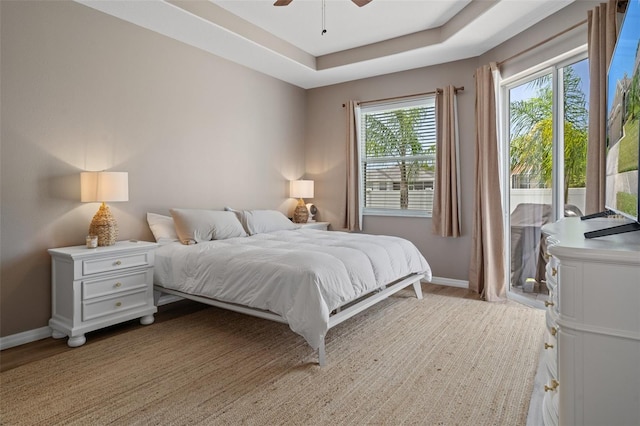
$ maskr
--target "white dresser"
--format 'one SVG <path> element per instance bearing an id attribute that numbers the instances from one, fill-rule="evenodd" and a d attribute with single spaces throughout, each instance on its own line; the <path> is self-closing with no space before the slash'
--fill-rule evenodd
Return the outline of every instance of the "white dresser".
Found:
<path id="1" fill-rule="evenodd" d="M 114 245 L 89 249 L 84 246 L 75 246 L 48 250 L 52 258 L 52 316 L 48 324 L 53 329 L 52 337 L 57 338 L 69 337 L 67 344 L 71 347 L 81 346 L 86 342 L 85 333 L 114 324 L 141 317 L 140 323 L 147 325 L 154 322 L 153 314 L 158 311 L 153 302 L 153 268 L 156 243 L 122 241 Z"/>
<path id="2" fill-rule="evenodd" d="M 578 218 L 565 218 L 555 223 L 544 226 L 542 230 L 547 237 L 548 259 L 546 274 L 549 297 L 547 304 L 547 330 L 541 366 L 545 379 L 542 413 L 545 425 L 564 425 L 625 426 L 640 425 L 640 232 L 635 232 L 585 240 L 584 232 L 621 224 L 620 220 L 598 219 L 582 221 Z"/>

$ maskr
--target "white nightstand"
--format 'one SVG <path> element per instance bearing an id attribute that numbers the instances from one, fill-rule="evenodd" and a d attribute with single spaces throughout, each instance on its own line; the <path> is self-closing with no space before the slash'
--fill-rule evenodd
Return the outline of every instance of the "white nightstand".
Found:
<path id="1" fill-rule="evenodd" d="M 330 224 L 330 222 L 309 222 L 305 223 L 297 224 L 300 228 L 315 229 L 324 230 L 328 230 L 328 228 Z"/>
<path id="2" fill-rule="evenodd" d="M 89 249 L 84 246 L 75 246 L 48 250 L 52 258 L 52 317 L 49 321 L 49 325 L 53 330 L 52 337 L 57 338 L 69 337 L 67 344 L 71 347 L 81 346 L 86 342 L 85 333 L 139 317 L 141 324 L 147 325 L 154 322 L 153 314 L 158 311 L 153 302 L 153 275 L 154 251 L 157 247 L 157 243 L 121 241 L 111 246 Z"/>

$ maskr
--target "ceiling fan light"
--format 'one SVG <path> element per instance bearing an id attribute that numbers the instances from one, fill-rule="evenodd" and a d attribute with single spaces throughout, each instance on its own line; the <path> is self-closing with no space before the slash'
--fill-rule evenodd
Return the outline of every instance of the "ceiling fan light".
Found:
<path id="1" fill-rule="evenodd" d="M 371 0 L 353 0 L 351 1 L 357 5 L 357 6 L 362 7 L 368 4 Z"/>

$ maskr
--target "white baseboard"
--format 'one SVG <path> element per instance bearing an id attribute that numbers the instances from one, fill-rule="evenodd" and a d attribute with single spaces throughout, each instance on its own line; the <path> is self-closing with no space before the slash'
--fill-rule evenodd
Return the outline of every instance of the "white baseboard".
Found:
<path id="1" fill-rule="evenodd" d="M 35 341 L 46 338 L 51 337 L 52 330 L 48 326 L 4 337 L 0 337 L 0 350 L 6 349 Z M 433 277 L 430 283 L 440 285 L 463 288 L 468 288 L 468 281 L 437 277 Z M 173 295 L 163 294 L 157 302 L 157 306 L 160 306 L 182 300 L 183 298 Z"/>
<path id="2" fill-rule="evenodd" d="M 46 326 L 40 328 L 19 333 L 3 337 L 0 337 L 0 350 L 6 349 L 32 342 L 46 338 L 51 337 L 52 331 L 50 327 Z"/>
<path id="3" fill-rule="evenodd" d="M 19 333 L 3 337 L 0 337 L 0 350 L 8 349 L 20 345 L 51 337 L 52 331 L 50 327 L 46 326 L 40 328 Z M 164 294 L 159 298 L 157 306 L 159 306 L 178 301 L 184 299 L 180 297 L 172 295 Z"/>
<path id="4" fill-rule="evenodd" d="M 460 280 L 440 277 L 432 277 L 432 281 L 428 281 L 433 284 L 448 286 L 452 287 L 456 287 L 468 289 L 469 285 L 468 281 L 464 280 Z"/>

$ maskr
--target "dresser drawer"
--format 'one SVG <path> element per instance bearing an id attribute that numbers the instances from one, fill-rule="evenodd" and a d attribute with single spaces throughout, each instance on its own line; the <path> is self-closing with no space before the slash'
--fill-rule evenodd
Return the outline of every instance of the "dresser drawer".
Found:
<path id="1" fill-rule="evenodd" d="M 554 310 L 547 309 L 545 317 L 546 327 L 548 333 L 553 337 L 557 339 L 557 333 L 559 329 L 557 322 L 557 314 Z"/>
<path id="2" fill-rule="evenodd" d="M 556 257 L 550 257 L 549 261 L 546 266 L 546 279 L 548 288 L 555 291 L 557 287 L 558 262 Z"/>
<path id="3" fill-rule="evenodd" d="M 87 259 L 82 261 L 82 273 L 84 276 L 101 273 L 116 271 L 134 267 L 146 266 L 150 265 L 149 252 L 137 252 L 135 253 L 128 253 L 117 256 L 102 257 L 95 259 Z"/>
<path id="4" fill-rule="evenodd" d="M 130 273 L 121 273 L 117 275 L 108 277 L 90 280 L 86 280 L 82 282 L 82 300 L 86 300 L 94 298 L 136 289 L 144 289 L 148 286 L 147 282 L 147 271 L 143 270 Z"/>
<path id="5" fill-rule="evenodd" d="M 542 355 L 542 363 L 546 368 L 548 373 L 549 379 L 557 379 L 558 375 L 557 370 L 557 340 L 555 336 L 552 336 L 550 332 L 546 332 L 544 336 L 543 348 Z"/>
<path id="6" fill-rule="evenodd" d="M 546 382 L 551 382 L 552 378 L 557 380 L 558 375 L 557 368 L 557 353 L 553 349 L 549 349 L 544 351 L 542 355 L 542 360 L 541 365 L 544 367 L 546 372 L 545 379 Z"/>
<path id="7" fill-rule="evenodd" d="M 137 308 L 144 307 L 148 305 L 147 301 L 148 297 L 146 288 L 137 292 L 124 294 L 119 296 L 111 297 L 104 299 L 98 299 L 82 302 L 82 320 L 87 321 L 112 315 L 116 316 L 121 312 Z"/>
<path id="8" fill-rule="evenodd" d="M 544 426 L 557 426 L 559 422 L 558 397 L 558 392 L 548 392 L 544 394 L 543 403 L 543 407 L 542 418 Z"/>

